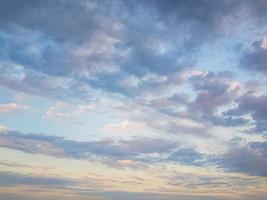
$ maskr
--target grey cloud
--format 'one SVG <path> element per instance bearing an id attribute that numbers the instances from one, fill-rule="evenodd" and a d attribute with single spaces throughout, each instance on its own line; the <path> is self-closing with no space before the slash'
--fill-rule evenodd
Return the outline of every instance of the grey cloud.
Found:
<path id="1" fill-rule="evenodd" d="M 3 47 L 1 59 L 15 63 L 47 75 L 61 76 L 74 79 L 81 84 L 87 84 L 93 87 L 126 95 L 131 92 L 115 83 L 131 74 L 142 77 L 149 73 L 162 74 L 170 76 L 174 72 L 178 72 L 183 68 L 192 66 L 195 61 L 196 53 L 208 38 L 217 38 L 217 26 L 221 26 L 221 20 L 227 12 L 229 16 L 244 6 L 258 7 L 248 2 L 224 1 L 163 1 L 121 1 L 117 0 L 111 1 L 40 1 L 19 1 L 14 0 L 1 2 L 1 23 L 0 41 Z M 256 5 L 261 4 L 257 1 Z"/>
<path id="2" fill-rule="evenodd" d="M 234 90 L 231 90 L 231 86 L 230 83 L 232 77 L 231 73 L 223 72 L 221 72 L 217 74 L 210 72 L 204 75 L 193 76 L 191 79 L 192 87 L 193 85 L 194 90 L 198 92 L 196 99 L 192 103 L 189 108 L 190 110 L 197 111 L 212 112 L 220 106 L 226 105 L 230 103 L 233 101 L 239 88 L 235 88 Z"/>
<path id="3" fill-rule="evenodd" d="M 115 191 L 113 192 L 106 192 L 102 194 L 105 197 L 111 200 L 126 200 L 124 199 L 131 200 L 136 200 L 140 199 L 145 200 L 163 200 L 161 199 L 168 200 L 209 200 L 214 199 L 214 197 L 206 196 L 195 195 L 193 196 L 189 195 L 185 195 L 167 194 L 152 193 L 146 192 L 141 193 Z M 224 200 L 224 198 L 218 197 L 215 198 L 219 200 Z"/>
<path id="4" fill-rule="evenodd" d="M 150 138 L 152 139 L 146 138 L 141 138 L 133 138 L 132 140 L 124 141 L 119 141 L 119 142 L 126 151 L 129 149 L 130 151 L 144 153 L 161 153 L 168 152 L 172 149 L 173 149 L 178 146 L 177 145 L 175 141 L 172 141 L 163 139 L 155 138 L 156 139 Z"/>
<path id="5" fill-rule="evenodd" d="M 203 119 L 210 121 L 213 124 L 218 126 L 229 127 L 233 127 L 242 126 L 249 123 L 249 120 L 246 119 L 242 117 L 237 117 L 221 116 L 212 115 L 210 116 L 205 116 Z"/>
<path id="6" fill-rule="evenodd" d="M 15 149 L 35 154 L 42 154 L 60 157 L 79 159 L 94 159 L 94 156 L 101 158 L 103 163 L 113 167 L 122 167 L 113 163 L 115 163 L 120 160 L 131 160 L 135 162 L 139 162 L 141 166 L 135 165 L 131 167 L 138 168 L 142 167 L 141 164 L 150 164 L 156 162 L 175 162 L 187 165 L 214 165 L 219 167 L 226 171 L 235 172 L 239 172 L 257 176 L 267 176 L 266 172 L 267 162 L 267 150 L 266 142 L 255 142 L 245 145 L 236 147 L 232 144 L 227 152 L 221 155 L 216 155 L 210 156 L 204 155 L 191 148 L 183 148 L 173 141 L 154 138 L 132 138 L 128 140 L 106 140 L 82 142 L 64 139 L 60 137 L 31 134 L 22 134 L 14 131 L 2 133 L 0 137 L 0 146 L 8 148 Z M 162 154 L 164 156 L 150 157 L 152 153 Z"/>
<path id="7" fill-rule="evenodd" d="M 133 137 L 127 140 L 113 139 L 107 139 L 96 141 L 87 141 L 85 142 L 65 139 L 61 137 L 35 134 L 25 134 L 15 131 L 6 131 L 0 135 L 0 146 L 3 147 L 14 149 L 34 154 L 41 154 L 53 156 L 61 158 L 61 157 L 77 159 L 93 160 L 96 158 L 100 158 L 98 160 L 111 167 L 119 168 L 130 167 L 136 169 L 148 167 L 151 163 L 174 162 L 186 165 L 203 165 L 207 160 L 204 154 L 197 152 L 193 147 L 189 148 L 183 147 L 180 144 L 173 140 L 159 138 L 137 137 Z M 123 160 L 129 160 L 132 162 L 123 166 Z M 13 163 L 6 163 L 7 165 Z"/>
<path id="8" fill-rule="evenodd" d="M 198 176 L 191 174 L 182 174 L 180 175 L 174 175 L 174 177 L 172 177 L 168 184 L 175 186 L 182 186 L 190 189 L 195 188 L 193 189 L 202 188 L 216 188 L 217 190 L 231 188 L 232 186 L 232 185 L 231 181 L 224 178 L 213 176 Z M 188 183 L 184 180 L 187 180 L 190 179 L 190 183 Z"/>
<path id="9" fill-rule="evenodd" d="M 63 100 L 63 99 L 82 98 L 87 100 L 91 98 L 91 89 L 89 86 L 68 78 L 56 76 L 48 76 L 44 74 L 36 72 L 32 70 L 24 69 L 19 66 L 12 63 L 6 62 L 2 62 L 4 63 L 0 63 L 0 85 L 23 92 L 41 96 L 51 97 Z"/>
<path id="10" fill-rule="evenodd" d="M 78 3 L 74 3 L 70 1 L 63 1 L 59 0 L 51 2 L 49 1 L 26 1 L 24 0 L 20 1 L 14 0 L 9 1 L 2 1 L 0 6 L 1 8 L 1 19 L 0 21 L 2 28 L 11 29 L 17 26 L 20 26 L 32 30 L 40 31 L 49 37 L 53 37 L 57 40 L 62 41 L 72 39 L 77 39 L 78 36 L 80 39 L 84 39 L 85 37 L 94 27 L 92 23 L 92 19 L 90 16 L 95 12 L 93 8 L 91 11 L 87 5 L 85 1 L 79 1 Z M 97 3 L 99 2 L 93 1 L 89 1 L 88 3 Z"/>
<path id="11" fill-rule="evenodd" d="M 267 143 L 266 141 L 264 142 L 251 142 L 249 145 L 251 149 L 252 147 L 252 149 L 260 154 L 261 154 L 266 157 L 267 157 Z"/>
<path id="12" fill-rule="evenodd" d="M 246 124 L 248 121 L 241 116 L 227 116 L 222 113 L 216 113 L 219 109 L 229 105 L 234 102 L 240 96 L 241 88 L 237 83 L 236 86 L 233 78 L 233 74 L 229 72 L 220 72 L 218 73 L 209 72 L 198 75 L 192 76 L 189 80 L 189 82 L 196 93 L 196 97 L 192 100 L 186 103 L 186 112 L 180 112 L 180 116 L 183 116 L 200 122 L 205 124 L 209 123 L 213 125 L 220 126 L 240 126 Z"/>
<path id="13" fill-rule="evenodd" d="M 42 154 L 54 156 L 59 157 L 66 157 L 78 159 L 92 159 L 96 156 L 99 156 L 104 160 L 102 161 L 108 163 L 110 159 L 116 161 L 118 160 L 129 159 L 137 161 L 146 161 L 144 159 L 138 158 L 147 154 L 156 153 L 162 154 L 167 153 L 178 147 L 177 143 L 173 141 L 163 139 L 155 138 L 138 137 L 127 140 L 106 140 L 94 141 L 82 142 L 71 140 L 67 140 L 63 138 L 54 136 L 49 136 L 33 134 L 24 134 L 14 131 L 7 131 L 0 135 L 0 146 L 19 150 L 35 154 Z M 150 160 L 146 160 L 148 162 Z"/>
<path id="14" fill-rule="evenodd" d="M 48 74 L 70 76 L 74 70 L 80 76 L 83 74 L 78 71 L 86 71 L 93 67 L 103 67 L 103 65 L 109 65 L 109 69 L 112 64 L 117 65 L 130 65 L 130 67 L 122 67 L 125 71 L 132 72 L 139 69 L 144 73 L 148 70 L 162 71 L 162 64 L 170 63 L 170 67 L 174 67 L 177 54 L 176 50 L 169 56 L 161 56 L 156 54 L 150 48 L 145 47 L 144 42 L 152 36 L 159 38 L 164 34 L 151 23 L 155 18 L 149 15 L 145 15 L 140 11 L 141 5 L 136 8 L 136 18 L 131 18 L 129 14 L 131 9 L 121 12 L 127 3 L 119 1 L 76 1 L 75 3 L 70 1 L 12 1 L 2 3 L 3 10 L 1 19 L 2 29 L 2 38 L 9 35 L 9 42 L 4 45 L 6 58 L 23 65 Z M 91 50 L 93 54 L 88 54 L 83 63 L 79 62 L 81 58 L 74 55 L 71 50 L 82 50 L 82 48 Z M 112 51 L 122 52 L 120 50 L 126 51 L 131 50 L 131 58 L 124 61 L 122 56 L 112 55 L 112 59 L 106 59 Z M 11 32 L 12 27 L 16 32 L 25 29 L 31 34 L 22 35 L 24 40 L 17 40 L 15 35 Z M 33 55 L 27 50 L 34 45 L 39 50 L 40 58 Z M 113 29 L 120 23 L 127 28 L 121 33 Z M 33 44 L 28 41 L 37 34 L 37 40 Z M 149 26 L 135 23 L 139 18 Z M 100 39 L 99 41 L 97 34 L 101 34 Z M 10 10 L 15 13 L 10 15 Z M 28 42 L 24 42 L 26 37 Z M 148 30 L 150 34 L 146 34 Z M 9 12 L 4 12 L 9 9 Z M 47 65 L 51 66 L 48 69 Z"/>
<path id="15" fill-rule="evenodd" d="M 46 186 L 50 187 L 55 186 L 62 186 L 66 187 L 67 186 L 71 186 L 75 184 L 75 181 L 68 179 L 57 177 L 43 177 L 31 175 L 13 174 L 15 173 L 5 172 L 1 172 L 0 175 L 0 187 L 9 187 L 19 185 L 31 185 Z"/>
<path id="16" fill-rule="evenodd" d="M 174 122 L 169 122 L 162 124 L 164 125 L 157 126 L 160 128 L 168 132 L 168 133 L 177 134 L 187 134 L 196 136 L 201 137 L 206 137 L 211 135 L 211 133 L 208 129 L 209 127 L 204 125 L 198 126 L 185 125 L 182 123 L 180 123 L 178 124 L 173 121 Z M 155 127 L 157 127 L 156 125 Z"/>
<path id="17" fill-rule="evenodd" d="M 227 171 L 234 172 L 238 172 L 245 173 L 250 175 L 259 176 L 267 176 L 267 170 L 266 172 L 267 164 L 267 153 L 266 142 L 253 142 L 246 145 L 235 147 L 230 148 L 226 153 L 216 159 L 218 165 L 222 168 Z"/>
<path id="18" fill-rule="evenodd" d="M 267 73 L 267 47 L 265 48 L 262 47 L 262 45 L 263 39 L 262 41 L 258 41 L 254 42 L 252 46 L 253 50 L 248 51 L 250 52 L 245 52 L 242 56 L 240 65 L 244 68 L 253 72 L 257 72 L 265 74 Z"/>
<path id="19" fill-rule="evenodd" d="M 249 93 L 245 94 L 239 98 L 238 98 L 236 102 L 238 105 L 237 107 L 232 109 L 225 112 L 225 115 L 232 116 L 241 116 L 247 114 L 249 114 L 252 118 L 254 122 L 255 126 L 255 128 L 251 131 L 253 132 L 262 133 L 266 132 L 267 128 L 266 124 L 267 120 L 267 110 L 265 104 L 266 106 L 267 100 L 267 96 L 265 95 L 256 96 L 256 95 L 252 93 Z"/>
<path id="20" fill-rule="evenodd" d="M 213 200 L 215 196 L 201 195 L 186 195 L 168 194 L 149 192 L 135 192 L 113 191 L 106 192 L 88 191 L 82 191 L 82 190 L 76 192 L 75 197 L 82 200 L 116 200 L 140 200 L 138 199 L 147 200 L 201 200 Z M 5 193 L 1 193 L 1 197 L 5 200 L 11 200 L 15 199 L 22 200 L 28 200 L 29 198 L 33 200 L 57 200 L 66 199 L 70 200 L 73 199 L 73 196 L 69 197 L 71 198 L 66 197 L 60 198 L 57 196 L 53 197 L 45 195 L 44 195 L 37 197 L 33 197 L 26 194 L 17 194 Z M 218 200 L 226 200 L 225 198 L 217 197 L 215 198 Z M 38 194 L 37 190 L 35 193 Z"/>
<path id="21" fill-rule="evenodd" d="M 0 39 L 1 49 L 0 84 L 6 87 L 33 94 L 63 99 L 72 98 L 88 101 L 92 96 L 92 91 L 101 90 L 126 96 L 137 104 L 142 104 L 174 119 L 179 118 L 187 118 L 204 123 L 223 126 L 239 126 L 248 122 L 240 116 L 226 116 L 215 115 L 216 110 L 233 102 L 239 90 L 230 90 L 229 82 L 232 78 L 231 74 L 223 72 L 216 74 L 210 72 L 205 75 L 195 76 L 188 81 L 198 96 L 193 101 L 189 101 L 191 95 L 177 94 L 172 97 L 165 97 L 169 93 L 175 91 L 178 87 L 188 82 L 181 77 L 183 69 L 194 66 L 197 58 L 197 54 L 205 42 L 222 36 L 221 29 L 223 25 L 222 21 L 244 7 L 248 8 L 247 12 L 254 18 L 260 19 L 264 17 L 263 12 L 259 12 L 266 4 L 259 1 L 252 3 L 245 1 L 170 1 L 104 1 L 17 1 L 1 1 L 1 23 Z M 207 130 L 176 126 L 173 122 L 161 128 L 176 133 L 178 129 L 183 132 L 207 132 Z M 150 103 L 139 103 L 140 99 L 152 98 Z M 260 123 L 256 126 L 260 129 L 265 129 L 265 123 Z M 186 107 L 186 112 L 177 111 L 182 107 Z M 126 83 L 133 77 L 133 83 Z M 21 72 L 16 72 L 19 65 Z"/>

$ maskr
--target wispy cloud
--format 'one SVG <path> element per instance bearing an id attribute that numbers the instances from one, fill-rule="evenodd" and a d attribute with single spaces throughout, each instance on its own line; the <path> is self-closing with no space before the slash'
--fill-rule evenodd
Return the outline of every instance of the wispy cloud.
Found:
<path id="1" fill-rule="evenodd" d="M 8 103 L 4 104 L 0 104 L 0 113 L 3 113 L 8 114 L 21 111 L 25 111 L 25 110 L 29 109 L 29 105 L 20 104 L 12 103 Z"/>

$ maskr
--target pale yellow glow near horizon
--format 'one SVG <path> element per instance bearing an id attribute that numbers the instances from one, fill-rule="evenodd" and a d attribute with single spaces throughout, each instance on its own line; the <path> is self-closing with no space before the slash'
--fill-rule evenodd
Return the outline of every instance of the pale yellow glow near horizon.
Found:
<path id="1" fill-rule="evenodd" d="M 267 192 L 267 182 L 266 178 L 258 177 L 255 183 L 257 185 L 250 185 L 246 187 L 246 191 L 243 191 L 244 187 L 236 185 L 229 188 L 223 188 L 217 187 L 211 188 L 203 186 L 201 187 L 186 187 L 186 183 L 196 183 L 198 178 L 207 177 L 215 177 L 220 182 L 226 181 L 231 183 L 233 177 L 244 184 L 244 181 L 256 178 L 245 174 L 235 173 L 223 172 L 213 167 L 201 167 L 184 165 L 160 163 L 146 168 L 137 169 L 108 167 L 108 166 L 99 162 L 95 161 L 80 160 L 74 159 L 58 158 L 50 156 L 25 153 L 17 150 L 13 150 L 6 148 L 0 148 L 2 154 L 0 157 L 0 163 L 6 163 L 8 165 L 0 164 L 0 171 L 40 177 L 54 177 L 72 180 L 79 182 L 74 187 L 81 190 L 84 189 L 88 189 L 110 191 L 116 190 L 128 192 L 157 192 L 171 194 L 186 194 L 220 196 L 229 197 L 238 197 L 248 193 Z M 179 184 L 170 185 L 169 180 L 176 177 Z M 183 178 L 187 178 L 187 182 L 183 182 Z M 14 165 L 19 163 L 19 168 Z M 94 181 L 94 184 L 93 184 L 89 181 Z M 181 180 L 178 179 L 180 175 Z M 14 166 L 11 166 L 12 162 Z"/>

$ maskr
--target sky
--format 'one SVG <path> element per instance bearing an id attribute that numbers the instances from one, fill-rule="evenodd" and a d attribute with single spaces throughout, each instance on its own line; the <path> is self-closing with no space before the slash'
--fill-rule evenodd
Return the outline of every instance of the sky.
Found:
<path id="1" fill-rule="evenodd" d="M 267 9 L 267 0 L 74 0 L 0 0 L 0 199 L 7 200 L 200 200 L 263 200 L 267 197 Z"/>

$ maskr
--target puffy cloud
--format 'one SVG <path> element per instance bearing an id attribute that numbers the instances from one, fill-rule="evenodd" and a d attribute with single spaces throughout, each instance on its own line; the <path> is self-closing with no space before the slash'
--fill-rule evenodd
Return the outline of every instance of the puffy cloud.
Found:
<path id="1" fill-rule="evenodd" d="M 0 68 L 1 74 L 0 84 L 6 87 L 33 94 L 58 98 L 60 100 L 73 97 L 86 102 L 94 96 L 94 92 L 99 90 L 128 97 L 128 100 L 140 105 L 147 106 L 174 119 L 187 117 L 194 120 L 222 126 L 239 126 L 248 122 L 243 118 L 226 117 L 216 112 L 221 108 L 232 103 L 239 93 L 239 85 L 226 73 L 206 73 L 195 70 L 185 70 L 194 66 L 198 58 L 198 54 L 205 42 L 224 37 L 222 31 L 229 17 L 233 18 L 236 13 L 246 11 L 251 20 L 259 21 L 265 17 L 261 9 L 267 6 L 259 1 L 254 3 L 229 1 L 221 2 L 202 1 L 198 2 L 190 1 L 132 1 L 126 2 L 118 0 L 112 1 L 101 1 L 78 1 L 74 3 L 70 1 L 43 2 L 25 1 L 12 1 L 2 4 L 1 21 L 2 29 L 0 33 L 0 40 L 3 44 Z M 45 118 L 54 117 L 67 117 L 74 114 L 58 112 L 52 109 L 47 111 Z M 194 91 L 197 95 L 194 101 L 190 101 L 194 96 L 183 91 L 188 83 L 192 86 Z M 242 25 L 242 19 L 237 18 L 237 26 Z M 259 48 L 263 51 L 265 42 L 262 41 Z M 5 12 L 12 7 L 12 14 Z M 176 123 L 170 122 L 170 128 Z"/>
<path id="2" fill-rule="evenodd" d="M 248 126 L 254 126 L 251 131 L 258 134 L 267 130 L 265 85 L 259 81 L 255 84 L 247 80 L 252 76 L 243 76 L 245 72 L 236 67 L 238 62 L 245 69 L 266 74 L 266 40 L 266 16 L 267 2 L 259 0 L 252 1 L 170 0 L 138 0 L 128 1 L 116 0 L 90 1 L 78 0 L 74 2 L 70 0 L 41 1 L 11 0 L 0 2 L 0 86 L 6 88 L 17 91 L 46 97 L 55 102 L 43 115 L 44 123 L 51 123 L 51 119 L 70 122 L 82 122 L 89 112 L 96 111 L 110 118 L 109 112 L 114 117 L 105 128 L 112 131 L 111 136 L 116 132 L 127 133 L 126 139 L 116 138 L 93 141 L 77 141 L 59 137 L 34 134 L 23 134 L 18 131 L 12 131 L 0 126 L 0 146 L 33 154 L 43 154 L 62 158 L 81 159 L 95 159 L 111 167 L 143 169 L 154 164 L 179 164 L 194 167 L 212 166 L 221 167 L 222 171 L 239 172 L 251 175 L 266 176 L 266 142 L 256 142 L 233 147 L 227 143 L 233 137 L 241 135 Z M 189 179 L 191 184 L 179 182 L 179 178 L 183 181 L 191 175 L 187 173 L 187 177 L 173 176 L 172 187 L 198 188 L 227 190 L 238 185 L 233 181 L 223 180 L 218 177 L 201 177 Z M 147 194 L 111 193 L 113 194 L 101 194 L 99 198 L 120 199 L 207 199 L 211 197 L 164 196 Z M 47 186 L 54 181 L 49 179 L 42 180 L 32 176 L 26 182 L 19 174 L 0 175 L 0 179 L 11 183 L 17 175 L 18 184 L 24 184 L 39 182 Z M 7 114 L 27 109 L 27 105 L 14 103 L 0 104 L 0 113 Z M 230 148 L 223 154 L 216 144 Z M 216 154 L 203 154 L 211 149 L 216 149 Z M 132 137 L 131 133 L 138 132 L 139 137 Z M 220 67 L 226 68 L 232 72 L 223 72 Z M 53 180 L 59 185 L 69 183 Z M 107 98 L 108 104 L 102 103 L 102 98 Z M 104 107 L 95 108 L 93 102 Z M 203 51 L 208 59 L 202 59 Z M 253 185 L 255 179 L 247 181 Z M 15 165 L 7 162 L 6 167 Z M 252 45 L 248 45 L 246 41 L 252 41 Z M 255 137 L 248 134 L 244 137 Z M 219 66 L 212 66 L 221 62 Z"/>
<path id="3" fill-rule="evenodd" d="M 3 44 L 1 60 L 17 64 L 34 71 L 34 77 L 31 76 L 31 85 L 23 83 L 20 87 L 29 92 L 36 90 L 43 91 L 44 84 L 39 84 L 46 81 L 48 77 L 59 79 L 63 82 L 51 91 L 58 95 L 66 92 L 61 85 L 68 85 L 68 93 L 76 93 L 76 85 L 72 85 L 72 81 L 83 84 L 88 87 L 99 88 L 111 92 L 115 92 L 127 95 L 132 92 L 120 85 L 125 81 L 125 77 L 131 77 L 136 76 L 141 79 L 148 74 L 165 75 L 170 76 L 174 73 L 188 67 L 192 67 L 196 60 L 196 56 L 202 44 L 221 35 L 220 28 L 226 13 L 231 16 L 244 7 L 248 8 L 248 12 L 253 19 L 262 17 L 254 10 L 260 10 L 267 5 L 257 2 L 252 4 L 248 2 L 220 2 L 202 1 L 198 2 L 190 1 L 145 1 L 133 1 L 127 2 L 118 0 L 101 2 L 97 1 L 78 1 L 74 3 L 70 1 L 41 2 L 27 1 L 13 1 L 1 3 L 1 25 L 0 40 Z M 3 80 L 7 86 L 14 88 L 17 81 L 8 79 L 9 84 Z M 24 83 L 30 75 L 26 71 Z M 144 82 L 142 88 L 146 88 L 146 84 L 151 84 Z"/>
<path id="4" fill-rule="evenodd" d="M 240 86 L 237 84 L 234 85 L 234 82 L 231 80 L 232 76 L 230 72 L 223 72 L 216 74 L 210 72 L 199 75 L 191 77 L 191 82 L 194 90 L 198 92 L 194 102 L 190 105 L 189 109 L 195 111 L 213 112 L 221 106 L 227 105 L 231 103 L 235 98 L 240 90 Z"/>
<path id="5" fill-rule="evenodd" d="M 79 83 L 71 78 L 66 77 L 54 76 L 49 76 L 38 72 L 34 70 L 30 70 L 20 65 L 7 61 L 9 62 L 0 62 L 0 85 L 22 92 L 42 96 L 49 97 L 53 97 L 59 99 L 73 98 L 74 96 L 77 98 L 86 98 L 88 99 L 91 95 L 91 88 L 87 85 Z"/>
<path id="6" fill-rule="evenodd" d="M 187 108 L 185 113 L 184 111 L 184 116 L 186 116 L 197 121 L 204 123 L 209 123 L 216 126 L 232 127 L 237 126 L 241 126 L 247 123 L 246 119 L 242 117 L 233 117 L 225 116 L 223 112 L 225 110 L 227 110 L 227 107 L 232 106 L 236 99 L 242 94 L 242 90 L 243 86 L 238 82 L 233 80 L 233 74 L 230 72 L 222 72 L 218 73 L 208 72 L 204 73 L 203 73 L 192 76 L 189 81 L 193 89 L 196 93 L 196 97 L 191 101 L 186 104 Z"/>

